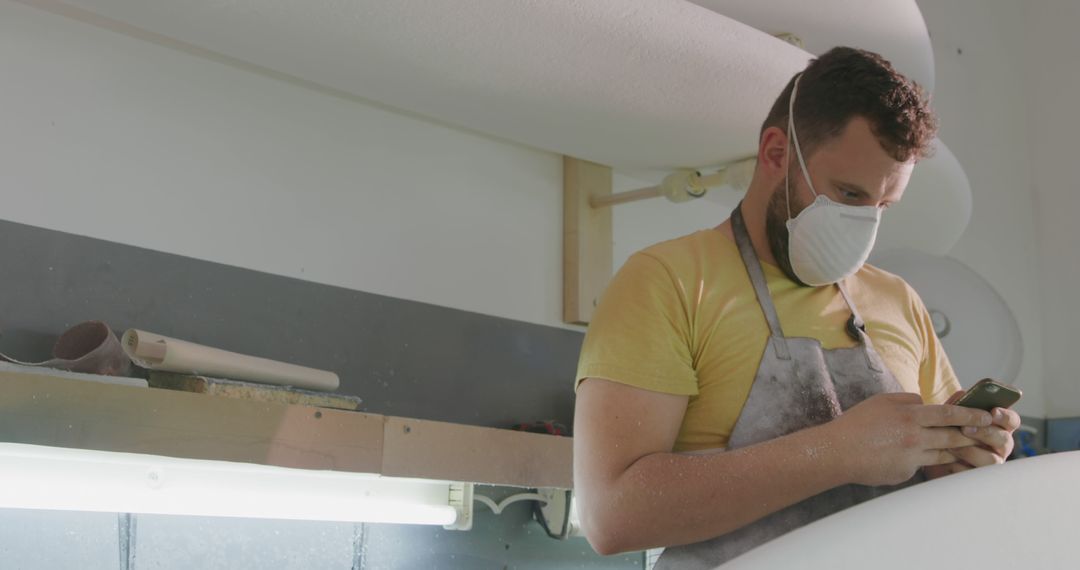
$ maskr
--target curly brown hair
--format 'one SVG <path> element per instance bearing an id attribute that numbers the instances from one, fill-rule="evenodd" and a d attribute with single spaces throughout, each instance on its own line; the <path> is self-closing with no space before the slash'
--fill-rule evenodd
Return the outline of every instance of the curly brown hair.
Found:
<path id="1" fill-rule="evenodd" d="M 882 148 L 897 161 L 906 162 L 928 157 L 937 131 L 937 119 L 921 86 L 896 71 L 888 61 L 876 53 L 849 47 L 836 47 L 812 61 L 802 73 L 795 105 L 796 124 L 800 145 L 807 157 L 823 143 L 840 134 L 853 117 L 862 117 L 867 119 Z M 762 134 L 769 126 L 787 130 L 788 102 L 797 74 L 789 82 L 775 102 L 761 129 Z"/>

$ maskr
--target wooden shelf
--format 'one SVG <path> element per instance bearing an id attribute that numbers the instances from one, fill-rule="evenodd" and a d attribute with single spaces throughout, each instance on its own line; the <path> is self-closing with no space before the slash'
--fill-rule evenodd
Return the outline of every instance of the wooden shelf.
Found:
<path id="1" fill-rule="evenodd" d="M 571 438 L 298 405 L 255 401 L 36 374 L 0 371 L 0 438 L 5 442 L 270 465 L 283 467 L 381 474 L 385 476 L 466 482 L 532 488 L 572 488 L 572 442 Z"/>

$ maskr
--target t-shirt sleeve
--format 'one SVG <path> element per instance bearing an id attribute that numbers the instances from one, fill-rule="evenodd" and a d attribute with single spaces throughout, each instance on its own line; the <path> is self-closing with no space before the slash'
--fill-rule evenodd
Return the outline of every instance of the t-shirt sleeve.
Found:
<path id="1" fill-rule="evenodd" d="M 637 253 L 631 257 L 617 273 L 604 292 L 587 331 L 580 357 L 575 387 L 587 378 L 599 378 L 653 391 L 678 395 L 696 395 L 698 391 L 697 379 L 693 364 L 690 327 L 684 296 L 678 282 L 659 259 L 647 253 Z"/>
<path id="2" fill-rule="evenodd" d="M 917 330 L 923 347 L 922 359 L 920 363 L 919 378 L 920 388 L 924 402 L 928 404 L 942 404 L 954 393 L 962 388 L 934 329 L 931 317 L 923 302 L 916 292 L 909 287 Z"/>

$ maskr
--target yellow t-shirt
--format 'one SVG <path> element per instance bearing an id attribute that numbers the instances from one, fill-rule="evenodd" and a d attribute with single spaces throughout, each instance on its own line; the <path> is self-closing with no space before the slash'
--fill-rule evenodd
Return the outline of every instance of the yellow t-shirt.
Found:
<path id="1" fill-rule="evenodd" d="M 577 372 L 577 384 L 586 378 L 601 378 L 657 392 L 690 396 L 675 451 L 724 448 L 749 394 L 768 336 L 768 327 L 734 241 L 715 228 L 652 246 L 633 255 L 620 269 L 601 298 L 585 338 Z M 882 359 L 906 391 L 921 394 L 926 403 L 941 403 L 961 387 L 933 330 L 929 314 L 915 291 L 897 276 L 868 265 L 845 281 L 852 299 L 866 323 L 866 329 Z M 761 263 L 786 337 L 816 337 L 826 349 L 855 346 L 856 342 L 844 331 L 850 312 L 837 287 L 803 287 L 788 279 L 776 265 Z"/>

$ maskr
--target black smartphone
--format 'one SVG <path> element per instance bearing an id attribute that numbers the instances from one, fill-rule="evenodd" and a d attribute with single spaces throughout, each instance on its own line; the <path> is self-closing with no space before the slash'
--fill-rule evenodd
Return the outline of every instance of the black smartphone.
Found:
<path id="1" fill-rule="evenodd" d="M 955 405 L 991 411 L 995 408 L 1009 408 L 1017 402 L 1022 396 L 1022 392 L 1019 388 L 988 378 L 984 378 L 971 387 Z"/>

